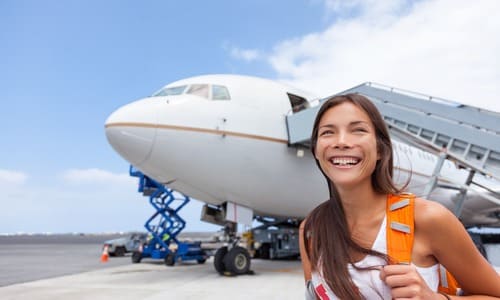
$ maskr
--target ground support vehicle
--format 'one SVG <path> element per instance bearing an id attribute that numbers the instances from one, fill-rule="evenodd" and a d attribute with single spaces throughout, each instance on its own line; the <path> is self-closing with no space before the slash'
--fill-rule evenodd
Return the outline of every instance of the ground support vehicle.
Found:
<path id="1" fill-rule="evenodd" d="M 177 238 L 178 234 L 185 228 L 185 222 L 178 213 L 190 200 L 187 196 L 178 193 L 145 175 L 131 166 L 130 171 L 131 176 L 138 177 L 139 181 L 139 186 L 138 191 L 145 196 L 149 196 L 149 201 L 156 211 L 145 223 L 145 227 L 149 233 L 149 240 L 132 253 L 132 263 L 138 263 L 144 258 L 163 259 L 168 266 L 172 266 L 179 261 L 195 260 L 199 263 L 204 263 L 208 257 L 207 253 L 201 248 L 201 242 L 189 242 L 191 243 L 180 242 Z"/>

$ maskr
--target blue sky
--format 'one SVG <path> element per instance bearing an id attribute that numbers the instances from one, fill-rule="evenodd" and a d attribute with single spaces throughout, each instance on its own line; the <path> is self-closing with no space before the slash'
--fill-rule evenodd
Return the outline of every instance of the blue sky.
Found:
<path id="1" fill-rule="evenodd" d="M 127 175 L 128 165 L 107 143 L 103 128 L 106 117 L 119 106 L 150 94 L 169 82 L 191 76 L 210 73 L 246 74 L 280 80 L 325 96 L 369 80 L 500 111 L 500 104 L 494 99 L 500 92 L 500 64 L 497 57 L 500 52 L 500 3 L 494 0 L 478 2 L 442 0 L 433 1 L 363 0 L 232 1 L 228 0 L 204 1 L 34 1 L 0 0 L 0 158 L 0 232 L 91 232 L 141 230 L 144 222 L 153 212 L 146 200 L 136 192 L 136 182 Z M 198 221 L 201 203 L 193 202 L 182 212 L 188 223 L 187 230 L 213 230 L 217 228 Z"/>

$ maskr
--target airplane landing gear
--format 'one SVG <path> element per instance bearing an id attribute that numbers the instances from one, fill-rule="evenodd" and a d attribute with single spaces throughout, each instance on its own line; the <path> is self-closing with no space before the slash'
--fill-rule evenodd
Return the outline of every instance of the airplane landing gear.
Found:
<path id="1" fill-rule="evenodd" d="M 224 259 L 228 251 L 227 246 L 226 246 L 219 248 L 216 252 L 214 256 L 214 267 L 219 274 L 223 275 L 225 271 L 225 268 Z"/>
<path id="2" fill-rule="evenodd" d="M 245 248 L 238 246 L 231 248 L 224 258 L 224 264 L 226 271 L 232 274 L 240 275 L 249 273 L 250 267 L 250 256 L 248 252 Z"/>
<path id="3" fill-rule="evenodd" d="M 228 246 L 221 247 L 216 252 L 214 256 L 214 267 L 219 274 L 227 276 L 248 274 L 250 272 L 251 261 L 249 252 L 245 248 L 238 246 L 239 239 L 236 235 L 236 223 L 229 222 L 225 224 L 224 229 L 225 235 L 229 240 Z"/>

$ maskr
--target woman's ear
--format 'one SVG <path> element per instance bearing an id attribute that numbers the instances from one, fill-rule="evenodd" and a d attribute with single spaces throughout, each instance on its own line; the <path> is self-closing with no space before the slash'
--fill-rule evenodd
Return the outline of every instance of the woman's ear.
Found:
<path id="1" fill-rule="evenodd" d="M 377 144 L 377 161 L 381 160 L 381 155 L 382 151 L 381 147 L 377 141 L 378 146 Z"/>

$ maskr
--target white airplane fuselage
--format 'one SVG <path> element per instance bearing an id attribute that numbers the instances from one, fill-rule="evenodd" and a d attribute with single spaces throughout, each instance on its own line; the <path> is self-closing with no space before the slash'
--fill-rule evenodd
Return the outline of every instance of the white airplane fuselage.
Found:
<path id="1" fill-rule="evenodd" d="M 106 120 L 106 135 L 113 148 L 125 159 L 145 174 L 177 191 L 204 202 L 215 205 L 231 202 L 253 209 L 255 215 L 266 216 L 303 218 L 313 208 L 328 198 L 326 181 L 317 167 L 309 150 L 304 148 L 304 156 L 297 155 L 297 148 L 288 146 L 288 136 L 285 117 L 292 113 L 292 105 L 288 93 L 308 99 L 308 106 L 317 104 L 312 95 L 273 81 L 251 77 L 231 75 L 205 75 L 186 79 L 169 84 L 164 89 L 184 87 L 184 92 L 176 95 L 159 95 L 139 100 L 118 109 Z M 393 140 L 396 165 L 395 179 L 402 183 L 411 171 L 412 177 L 410 192 L 421 194 L 436 164 L 436 156 Z M 479 200 L 479 196 L 471 193 L 463 209 L 463 222 L 470 224 L 488 224 L 496 220 L 485 217 L 496 206 L 492 202 Z M 451 161 L 446 161 L 441 171 L 442 175 L 463 184 L 467 176 L 467 171 L 457 169 Z M 457 191 L 437 189 L 430 197 L 451 208 L 455 204 L 451 201 Z M 194 84 L 207 84 L 208 93 L 202 96 L 185 92 Z M 214 86 L 225 86 L 231 99 L 216 99 Z"/>

